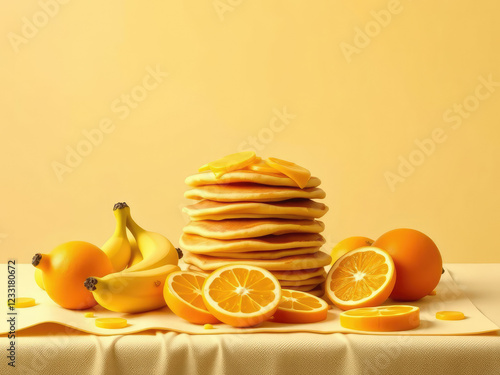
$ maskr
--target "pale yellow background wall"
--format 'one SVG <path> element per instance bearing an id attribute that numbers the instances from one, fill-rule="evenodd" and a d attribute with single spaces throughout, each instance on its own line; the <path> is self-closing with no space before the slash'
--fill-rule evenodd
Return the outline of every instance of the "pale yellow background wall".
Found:
<path id="1" fill-rule="evenodd" d="M 101 245 L 113 231 L 114 219 L 110 209 L 116 201 L 127 200 L 137 221 L 147 228 L 166 234 L 176 245 L 185 219 L 182 213 L 184 178 L 205 162 L 243 148 L 250 137 L 257 137 L 261 156 L 276 156 L 302 164 L 322 179 L 331 211 L 325 216 L 327 249 L 351 234 L 375 237 L 395 227 L 413 227 L 430 235 L 439 246 L 446 262 L 500 262 L 495 239 L 499 231 L 500 197 L 499 151 L 500 125 L 500 55 L 500 1 L 362 1 L 180 1 L 69 1 L 54 8 L 34 0 L 0 2 L 0 177 L 0 245 L 3 263 L 10 256 L 27 263 L 37 251 L 48 251 L 59 243 L 80 238 Z M 69 147 L 75 149 L 86 139 L 81 132 L 99 128 L 101 121 L 109 121 L 103 139 L 67 172 L 59 180 L 52 163 L 65 163 Z M 387 182 L 388 173 L 398 174 L 401 157 L 420 165 L 407 171 L 392 185 Z M 142 101 L 127 114 L 120 97 L 133 91 Z M 424 158 L 415 142 L 434 137 Z M 466 101 L 462 115 L 453 113 L 453 104 Z M 272 118 L 285 110 L 288 114 L 284 122 Z M 155 79 L 147 69 L 160 70 Z M 390 7 L 390 21 L 386 12 L 374 14 Z M 360 29 L 372 35 L 362 37 Z"/>

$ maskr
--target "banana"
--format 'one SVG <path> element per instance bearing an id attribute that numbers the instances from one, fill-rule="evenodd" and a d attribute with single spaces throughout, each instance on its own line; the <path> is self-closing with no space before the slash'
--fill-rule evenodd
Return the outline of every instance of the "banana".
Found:
<path id="1" fill-rule="evenodd" d="M 180 257 L 182 257 L 182 252 L 174 247 L 166 237 L 158 233 L 147 231 L 137 225 L 130 215 L 129 207 L 123 201 L 122 205 L 124 205 L 128 208 L 127 227 L 136 239 L 138 247 L 142 255 L 143 260 L 126 269 L 127 272 L 133 272 L 153 269 L 157 267 L 169 264 L 173 265 L 177 265 Z"/>
<path id="2" fill-rule="evenodd" d="M 131 255 L 131 246 L 127 236 L 126 229 L 127 218 L 129 214 L 129 208 L 126 204 L 118 203 L 113 206 L 113 211 L 116 221 L 115 233 L 111 236 L 101 248 L 106 254 L 111 261 L 115 273 L 116 272 L 121 271 L 128 266 Z"/>
<path id="3" fill-rule="evenodd" d="M 178 266 L 170 264 L 151 269 L 133 272 L 127 272 L 125 271 L 109 274 L 101 278 L 97 277 L 90 277 L 85 280 L 84 284 L 87 289 L 91 291 L 96 301 L 103 307 L 114 312 L 127 313 L 137 313 L 144 312 L 160 308 L 166 305 L 163 295 L 163 291 L 166 278 L 172 272 L 181 270 Z"/>
<path id="4" fill-rule="evenodd" d="M 131 234 L 127 233 L 128 239 L 130 243 L 131 249 L 131 254 L 130 259 L 128 264 L 128 268 L 134 265 L 143 260 L 143 259 L 142 255 L 138 247 L 137 243 L 135 239 Z"/>

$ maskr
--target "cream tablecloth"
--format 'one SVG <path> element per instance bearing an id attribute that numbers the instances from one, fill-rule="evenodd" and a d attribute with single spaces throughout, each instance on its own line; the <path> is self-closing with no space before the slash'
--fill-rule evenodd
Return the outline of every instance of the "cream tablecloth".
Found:
<path id="1" fill-rule="evenodd" d="M 98 336 L 86 334 L 54 324 L 45 324 L 18 332 L 16 371 L 8 367 L 5 355 L 0 360 L 0 374 L 16 373 L 29 374 L 205 374 L 308 374 L 331 373 L 354 374 L 385 374 L 389 373 L 406 374 L 500 374 L 500 337 L 499 332 L 472 336 L 384 336 L 349 334 L 277 333 L 193 335 L 170 332 L 149 331 L 136 334 L 119 336 Z M 447 264 L 447 268 L 455 281 L 480 311 L 496 324 L 500 326 L 500 264 Z M 4 353 L 8 339 L 1 337 L 2 347 Z"/>

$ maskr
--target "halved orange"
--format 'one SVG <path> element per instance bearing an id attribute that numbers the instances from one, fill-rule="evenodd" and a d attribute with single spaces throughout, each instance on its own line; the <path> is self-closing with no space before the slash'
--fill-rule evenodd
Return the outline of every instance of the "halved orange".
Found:
<path id="1" fill-rule="evenodd" d="M 273 321 L 284 323 L 307 323 L 318 322 L 326 319 L 329 306 L 324 300 L 315 296 L 305 292 L 282 289 L 282 298 L 277 310 L 274 315 Z"/>
<path id="2" fill-rule="evenodd" d="M 266 164 L 284 174 L 294 181 L 300 188 L 304 188 L 309 180 L 311 176 L 310 171 L 292 162 L 287 161 L 272 157 L 270 157 L 265 160 Z"/>
<path id="3" fill-rule="evenodd" d="M 209 275 L 203 285 L 202 292 L 203 299 L 208 310 L 221 321 L 235 327 L 248 327 L 256 325 L 270 318 L 276 311 L 281 299 L 281 287 L 277 278 L 268 271 L 260 267 L 244 265 L 229 265 L 217 269 Z"/>
<path id="4" fill-rule="evenodd" d="M 363 247 L 349 252 L 338 259 L 331 268 L 326 279 L 325 284 L 326 293 L 331 301 L 338 307 L 344 310 L 363 307 L 379 306 L 388 298 L 394 287 L 396 279 L 395 267 L 392 259 L 388 253 L 376 247 Z"/>
<path id="5" fill-rule="evenodd" d="M 384 332 L 409 330 L 418 327 L 420 323 L 419 308 L 415 306 L 405 305 L 393 305 L 386 306 L 362 308 L 345 311 L 340 314 L 340 323 L 342 327 L 357 330 Z"/>
<path id="6" fill-rule="evenodd" d="M 186 271 L 176 271 L 168 275 L 164 287 L 163 294 L 167 305 L 174 314 L 194 324 L 221 323 L 206 309 L 201 293 L 201 288 L 207 276 L 198 272 Z"/>

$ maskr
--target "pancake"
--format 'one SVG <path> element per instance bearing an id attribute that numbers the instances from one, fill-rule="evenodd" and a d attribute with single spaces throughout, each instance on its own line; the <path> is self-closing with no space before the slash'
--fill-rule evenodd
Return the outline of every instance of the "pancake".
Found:
<path id="1" fill-rule="evenodd" d="M 305 292 L 314 295 L 318 297 L 323 297 L 325 293 L 324 287 L 324 283 L 320 283 L 313 289 Z M 298 290 L 293 287 L 283 287 L 283 289 L 296 290 Z M 327 300 L 326 302 L 330 304 L 331 304 L 331 302 Z"/>
<path id="2" fill-rule="evenodd" d="M 210 185 L 228 184 L 237 183 L 255 183 L 264 185 L 275 186 L 298 187 L 298 185 L 291 179 L 283 174 L 265 173 L 248 170 L 238 170 L 223 174 L 220 178 L 216 178 L 215 174 L 211 171 L 207 171 L 190 176 L 185 179 L 185 183 L 190 186 L 194 187 Z M 321 182 L 319 178 L 315 177 L 311 177 L 305 187 L 310 188 L 319 186 Z"/>
<path id="3" fill-rule="evenodd" d="M 203 200 L 183 208 L 183 212 L 187 213 L 193 221 L 198 220 L 218 220 L 242 218 L 268 218 L 297 219 L 295 220 L 320 218 L 328 211 L 328 207 L 324 204 L 307 199 L 292 199 L 287 201 L 266 203 L 252 202 L 219 202 L 207 200 Z"/>
<path id="4" fill-rule="evenodd" d="M 295 281 L 306 280 L 315 277 L 323 275 L 326 271 L 322 268 L 309 269 L 286 271 L 270 271 L 280 282 L 288 280 L 289 281 Z M 205 271 L 198 267 L 189 263 L 187 266 L 187 270 L 191 271 L 200 272 L 205 274 L 209 274 L 209 271 Z"/>
<path id="5" fill-rule="evenodd" d="M 295 233 L 279 235 L 271 235 L 255 238 L 227 240 L 222 240 L 207 238 L 196 235 L 183 233 L 180 239 L 179 243 L 182 250 L 186 250 L 193 253 L 202 254 L 209 254 L 212 252 L 240 252 L 263 251 L 297 248 L 312 247 L 318 247 L 324 245 L 325 239 L 319 234 L 299 233 Z"/>
<path id="6" fill-rule="evenodd" d="M 183 229 L 184 233 L 199 235 L 207 238 L 224 239 L 235 239 L 260 237 L 268 235 L 278 235 L 290 233 L 321 233 L 324 229 L 324 225 L 321 221 L 311 220 L 297 220 L 275 219 L 232 219 L 234 220 L 212 221 L 196 221 L 188 223 Z"/>
<path id="7" fill-rule="evenodd" d="M 239 259 L 276 259 L 288 256 L 306 254 L 314 253 L 320 250 L 320 247 L 308 247 L 306 248 L 299 248 L 278 250 L 266 251 L 259 251 L 236 253 L 238 252 L 211 252 L 209 255 L 214 257 L 225 258 L 229 257 Z"/>
<path id="8" fill-rule="evenodd" d="M 260 267 L 272 271 L 280 271 L 299 270 L 313 268 L 323 267 L 327 265 L 331 262 L 331 256 L 325 253 L 320 251 L 313 254 L 298 255 L 271 260 L 247 259 L 219 258 L 199 254 L 195 254 L 188 252 L 185 253 L 184 258 L 185 263 L 192 264 L 205 271 L 212 271 L 220 267 L 228 265 L 251 265 Z"/>
<path id="9" fill-rule="evenodd" d="M 315 286 L 325 281 L 326 279 L 326 272 L 322 275 L 303 280 L 297 280 L 293 281 L 289 280 L 279 280 L 282 287 L 291 287 L 307 285 L 313 285 Z"/>
<path id="10" fill-rule="evenodd" d="M 243 201 L 260 202 L 274 202 L 297 198 L 316 199 L 325 198 L 326 194 L 321 188 L 309 188 L 301 189 L 297 187 L 282 187 L 270 186 L 248 183 L 235 183 L 233 184 L 199 186 L 185 192 L 184 196 L 189 199 L 197 199 L 195 200 L 207 199 L 222 202 L 239 202 Z"/>
<path id="11" fill-rule="evenodd" d="M 309 285 L 291 286 L 285 286 L 286 289 L 295 290 L 299 291 L 308 292 L 316 288 L 319 284 L 320 283 L 316 283 L 316 284 Z"/>

